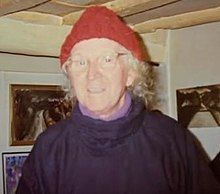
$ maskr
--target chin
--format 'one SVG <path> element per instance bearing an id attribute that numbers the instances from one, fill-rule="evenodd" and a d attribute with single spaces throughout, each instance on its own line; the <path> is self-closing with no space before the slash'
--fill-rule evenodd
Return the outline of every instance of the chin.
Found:
<path id="1" fill-rule="evenodd" d="M 102 113 L 100 114 L 104 113 L 104 114 L 108 112 L 109 108 L 110 110 L 112 106 L 111 106 L 108 104 L 96 104 L 94 103 L 90 106 L 89 104 L 87 107 L 89 110 L 95 113 Z"/>
<path id="2" fill-rule="evenodd" d="M 105 112 L 105 110 L 109 109 L 105 107 L 107 106 L 89 106 L 87 107 L 90 111 L 95 112 Z"/>

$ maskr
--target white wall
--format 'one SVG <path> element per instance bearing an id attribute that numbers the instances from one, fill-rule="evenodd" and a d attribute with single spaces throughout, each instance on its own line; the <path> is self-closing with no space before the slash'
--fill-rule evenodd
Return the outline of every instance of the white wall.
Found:
<path id="1" fill-rule="evenodd" d="M 18 55 L 4 54 L 0 53 L 0 153 L 2 156 L 2 152 L 17 152 L 30 151 L 32 146 L 10 146 L 10 135 L 9 102 L 9 85 L 17 83 L 24 84 L 54 84 L 54 85 L 63 83 L 63 77 L 60 73 L 59 68 L 59 63 L 58 59 L 42 57 L 33 57 Z M 3 192 L 2 165 L 2 159 L 0 159 L 0 194 L 4 193 Z"/>
<path id="2" fill-rule="evenodd" d="M 216 84 L 220 84 L 220 22 L 217 23 L 212 23 L 183 29 L 175 30 L 170 31 L 169 36 L 169 69 L 170 77 L 169 81 L 170 93 L 170 113 L 172 117 L 177 117 L 176 109 L 177 111 L 176 100 L 176 89 L 200 86 L 211 85 Z M 212 159 L 220 150 L 220 126 L 215 128 L 196 128 L 190 129 L 199 139 L 208 153 Z"/>

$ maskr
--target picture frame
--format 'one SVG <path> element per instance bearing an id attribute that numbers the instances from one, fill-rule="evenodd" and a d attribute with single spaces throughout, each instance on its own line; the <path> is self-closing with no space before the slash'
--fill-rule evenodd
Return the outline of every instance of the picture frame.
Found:
<path id="1" fill-rule="evenodd" d="M 2 158 L 3 176 L 3 188 L 4 194 L 14 194 L 16 191 L 22 172 L 22 167 L 25 161 L 29 154 L 29 152 L 3 152 L 2 154 Z"/>
<path id="2" fill-rule="evenodd" d="M 220 83 L 215 85 L 198 86 L 196 87 L 184 88 L 176 90 L 177 102 L 177 112 L 178 120 L 182 125 L 183 127 L 190 128 L 202 128 L 219 127 L 220 125 Z"/>
<path id="3" fill-rule="evenodd" d="M 10 141 L 12 146 L 27 145 L 33 145 L 38 135 L 51 125 L 55 124 L 57 122 L 70 116 L 72 109 L 72 104 L 71 100 L 66 98 L 66 94 L 59 85 L 46 85 L 10 84 L 10 93 L 9 97 L 10 105 L 10 125 L 11 130 Z"/>

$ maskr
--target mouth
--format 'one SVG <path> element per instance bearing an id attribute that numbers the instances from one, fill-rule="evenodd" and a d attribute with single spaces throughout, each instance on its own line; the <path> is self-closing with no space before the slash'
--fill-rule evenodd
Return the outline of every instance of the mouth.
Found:
<path id="1" fill-rule="evenodd" d="M 91 87 L 87 89 L 87 93 L 88 92 L 92 94 L 98 94 L 103 92 L 106 90 L 104 88 L 96 87 Z"/>

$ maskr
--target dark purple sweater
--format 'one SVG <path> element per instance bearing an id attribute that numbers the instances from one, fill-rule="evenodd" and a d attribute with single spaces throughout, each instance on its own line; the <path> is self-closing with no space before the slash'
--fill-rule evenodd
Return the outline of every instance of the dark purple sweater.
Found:
<path id="1" fill-rule="evenodd" d="M 143 104 L 139 102 L 133 102 L 131 110 L 127 116 L 111 121 L 107 121 L 95 120 L 81 114 L 77 105 L 70 119 L 63 121 L 51 127 L 44 132 L 39 137 L 23 167 L 23 174 L 17 190 L 17 194 L 126 194 L 167 194 L 171 193 L 180 194 L 216 194 L 220 193 L 220 186 L 214 177 L 211 171 L 195 145 L 192 136 L 189 131 L 180 127 L 177 122 L 170 118 L 161 114 L 149 112 L 145 110 Z"/>

